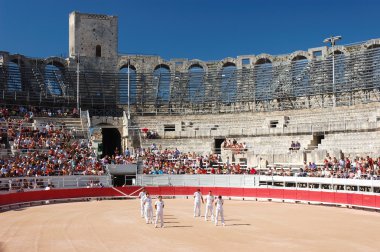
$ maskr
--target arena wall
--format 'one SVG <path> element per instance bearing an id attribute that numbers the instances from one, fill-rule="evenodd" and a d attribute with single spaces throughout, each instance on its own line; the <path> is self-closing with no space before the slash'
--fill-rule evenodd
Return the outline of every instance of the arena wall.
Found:
<path id="1" fill-rule="evenodd" d="M 252 200 L 264 199 L 269 200 L 275 200 L 285 202 L 295 202 L 319 204 L 323 204 L 342 205 L 350 207 L 355 207 L 380 210 L 380 196 L 376 194 L 347 192 L 332 192 L 305 190 L 279 189 L 265 188 L 238 188 L 216 187 L 178 187 L 165 186 L 161 187 L 144 187 L 154 196 L 160 195 L 165 196 L 182 196 L 192 197 L 193 193 L 199 188 L 203 194 L 207 194 L 209 190 L 213 191 L 214 195 L 222 195 L 223 197 Z M 0 206 L 5 209 L 15 207 L 24 207 L 39 203 L 44 204 L 44 201 L 48 200 L 54 203 L 54 200 L 70 199 L 87 198 L 96 198 L 101 199 L 105 198 L 130 197 L 137 197 L 140 187 L 120 187 L 116 188 L 95 188 L 73 189 L 61 189 L 46 191 L 39 191 L 3 194 L 0 198 Z"/>

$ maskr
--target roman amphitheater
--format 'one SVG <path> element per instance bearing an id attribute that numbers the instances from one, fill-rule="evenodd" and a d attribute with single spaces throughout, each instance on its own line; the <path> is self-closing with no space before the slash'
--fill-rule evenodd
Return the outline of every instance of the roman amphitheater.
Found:
<path id="1" fill-rule="evenodd" d="M 137 223 L 138 203 L 134 201 L 102 201 L 106 199 L 135 199 L 144 185 L 153 196 L 163 195 L 168 198 L 168 227 L 176 227 L 164 231 L 172 237 L 179 232 L 184 236 L 194 235 L 195 230 L 202 230 L 208 233 L 197 246 L 177 237 L 168 251 L 187 250 L 213 251 L 206 239 L 219 238 L 224 241 L 215 247 L 221 249 L 234 243 L 241 250 L 250 250 L 251 242 L 239 242 L 240 237 L 251 231 L 258 239 L 254 244 L 259 251 L 327 250 L 342 249 L 349 251 L 377 251 L 376 228 L 380 206 L 380 38 L 347 45 L 327 45 L 282 55 L 243 55 L 212 61 L 179 58 L 167 60 L 155 55 L 118 54 L 118 16 L 72 12 L 69 16 L 69 57 L 34 58 L 0 50 L 1 141 L 0 154 L 0 207 L 5 213 L 1 214 L 0 251 L 17 251 L 32 247 L 36 251 L 60 250 L 47 241 L 54 235 L 64 237 L 59 242 L 73 250 L 118 251 L 132 243 L 136 251 L 155 248 L 152 242 L 139 247 L 144 240 L 129 229 L 114 236 L 119 240 L 113 240 L 109 230 L 124 228 L 119 223 L 136 227 L 138 231 L 154 237 L 158 234 Z M 210 190 L 225 197 L 227 222 L 232 233 L 212 230 L 205 224 L 196 223 L 184 213 L 193 207 L 189 199 L 198 187 L 204 195 Z M 38 235 L 18 244 L 18 238 L 26 236 L 20 228 L 35 218 L 43 221 L 30 224 L 39 227 Z M 311 224 L 318 234 L 299 243 L 299 237 L 311 230 L 293 214 L 298 211 L 303 213 L 298 216 Z M 94 239 L 78 240 L 71 232 L 80 226 L 76 235 L 95 230 Z M 49 227 L 53 210 L 65 217 L 53 227 Z M 355 225 L 363 236 L 358 239 L 347 230 Z M 340 237 L 323 235 L 336 228 Z M 172 243 L 163 235 L 157 235 L 168 247 Z M 276 204 L 272 202 L 303 203 L 308 205 Z M 322 204 L 345 208 L 318 208 Z M 374 212 L 354 211 L 346 208 L 366 209 Z M 56 205 L 52 203 L 87 201 Z M 298 226 L 291 233 L 286 227 Z M 327 242 L 322 245 L 317 243 L 319 238 Z M 127 236 L 134 237 L 127 242 L 122 239 Z M 351 235 L 351 245 L 344 240 Z M 99 236 L 108 238 L 106 245 Z M 231 239 L 231 244 L 224 242 L 226 238 Z M 100 228 L 106 222 L 107 229 Z M 123 214 L 125 206 L 128 216 Z"/>

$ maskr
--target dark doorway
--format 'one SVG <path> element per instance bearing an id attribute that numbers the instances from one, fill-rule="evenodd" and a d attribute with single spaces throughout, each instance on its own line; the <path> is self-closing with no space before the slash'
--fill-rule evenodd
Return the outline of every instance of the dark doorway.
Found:
<path id="1" fill-rule="evenodd" d="M 121 151 L 121 136 L 119 131 L 115 128 L 102 128 L 102 138 L 103 150 L 102 157 L 106 156 L 104 155 L 108 155 L 110 156 L 115 154 L 115 150 L 117 146 L 120 155 Z"/>
<path id="2" fill-rule="evenodd" d="M 213 139 L 215 140 L 214 147 L 214 153 L 217 154 L 221 154 L 221 148 L 223 141 L 224 143 L 225 138 L 219 138 L 217 139 Z"/>

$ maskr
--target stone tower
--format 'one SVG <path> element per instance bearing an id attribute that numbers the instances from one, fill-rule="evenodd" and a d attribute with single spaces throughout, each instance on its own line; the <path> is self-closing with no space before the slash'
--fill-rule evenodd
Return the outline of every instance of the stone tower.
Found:
<path id="1" fill-rule="evenodd" d="M 100 70 L 113 70 L 116 68 L 118 56 L 118 17 L 105 15 L 83 13 L 75 12 L 75 11 L 69 14 L 69 58 L 75 58 L 79 53 L 82 66 L 89 68 Z"/>

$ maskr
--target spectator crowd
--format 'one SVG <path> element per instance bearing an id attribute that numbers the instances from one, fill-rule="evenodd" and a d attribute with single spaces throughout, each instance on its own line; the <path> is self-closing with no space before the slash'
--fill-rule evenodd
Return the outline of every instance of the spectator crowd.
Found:
<path id="1" fill-rule="evenodd" d="M 249 168 L 237 163 L 222 159 L 220 154 L 200 154 L 193 152 L 182 152 L 177 148 L 170 150 L 153 144 L 148 148 L 127 149 L 122 154 L 117 148 L 114 155 L 98 158 L 89 141 L 76 138 L 73 129 L 66 128 L 64 124 L 58 125 L 49 122 L 43 127 L 38 128 L 32 127 L 33 116 L 58 117 L 76 117 L 79 111 L 64 109 L 49 109 L 30 107 L 14 106 L 12 107 L 0 107 L 0 148 L 11 148 L 15 151 L 15 155 L 3 155 L 0 159 L 0 177 L 22 177 L 64 175 L 101 175 L 105 173 L 104 166 L 108 164 L 130 164 L 141 160 L 143 165 L 141 173 L 146 174 L 255 174 L 289 176 L 340 178 L 376 178 L 380 177 L 379 167 L 380 163 L 380 157 L 376 159 L 369 157 L 336 159 L 327 156 L 323 164 L 306 163 L 301 167 L 272 167 Z M 225 139 L 220 148 L 233 150 L 235 154 L 248 150 L 246 143 L 239 143 L 234 139 Z M 292 141 L 291 150 L 296 150 L 300 149 L 300 143 Z M 155 133 L 145 129 L 146 135 Z"/>

